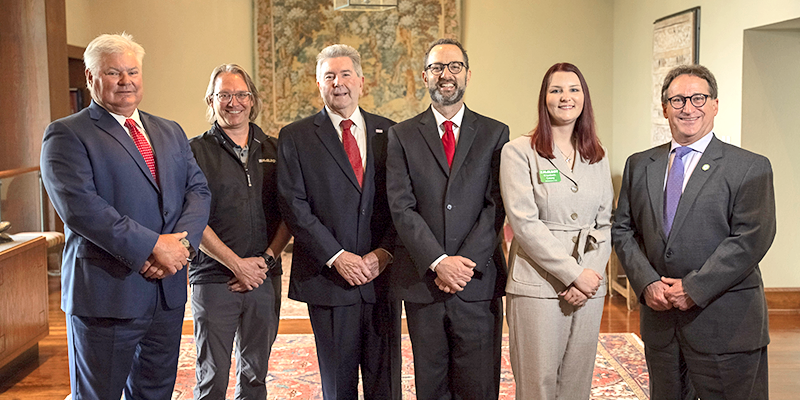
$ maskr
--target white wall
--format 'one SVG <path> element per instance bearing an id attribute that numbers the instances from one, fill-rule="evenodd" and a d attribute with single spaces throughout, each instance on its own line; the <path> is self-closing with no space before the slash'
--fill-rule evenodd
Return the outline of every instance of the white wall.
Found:
<path id="1" fill-rule="evenodd" d="M 719 113 L 715 121 L 715 130 L 719 135 L 730 136 L 731 143 L 739 145 L 741 141 L 741 105 L 743 30 L 800 17 L 800 0 L 764 0 L 757 2 L 746 0 L 676 0 L 668 2 L 649 0 L 614 0 L 613 66 L 613 85 L 614 89 L 613 118 L 612 173 L 621 174 L 627 155 L 649 148 L 650 116 L 649 112 L 651 83 L 652 35 L 653 22 L 659 18 L 697 6 L 701 6 L 700 39 L 700 63 L 708 67 L 716 76 L 719 88 Z"/>
<path id="2" fill-rule="evenodd" d="M 650 123 L 652 35 L 653 22 L 659 18 L 697 6 L 701 6 L 700 39 L 700 63 L 708 67 L 716 76 L 719 88 L 719 113 L 715 120 L 715 131 L 720 135 L 730 137 L 732 143 L 772 157 L 761 149 L 752 148 L 753 142 L 743 139 L 742 126 L 742 95 L 744 30 L 800 17 L 800 0 L 764 0 L 757 2 L 742 0 L 676 0 L 669 2 L 650 0 L 616 0 L 614 4 L 613 67 L 613 129 L 611 157 L 612 175 L 619 176 L 622 172 L 626 158 L 633 153 L 649 148 Z M 773 165 L 776 174 L 779 237 L 761 267 L 766 287 L 799 287 L 800 283 L 795 260 L 789 252 L 794 246 L 794 242 L 788 243 L 781 236 L 794 227 L 791 222 L 797 218 L 786 213 L 788 204 L 796 204 L 796 197 L 788 197 L 780 186 L 786 183 L 777 179 L 784 165 Z M 769 94 L 771 103 L 775 102 L 777 96 L 791 109 L 798 109 L 800 101 L 791 89 Z M 798 68 L 782 69 L 781 74 L 798 74 Z M 747 132 L 743 136 L 762 137 L 763 131 Z M 796 123 L 786 134 L 796 130 Z"/>
<path id="3" fill-rule="evenodd" d="M 796 133 L 800 124 L 800 101 L 792 94 L 800 91 L 800 29 L 788 30 L 749 30 L 745 32 L 742 95 L 742 146 L 769 157 L 773 167 L 778 223 L 776 239 L 763 262 L 766 267 L 761 269 L 766 283 L 773 286 L 798 286 L 800 282 L 800 269 L 796 267 L 796 245 L 800 236 L 796 227 L 800 225 L 800 213 L 796 205 L 800 197 L 800 165 L 795 158 L 800 147 L 800 136 Z"/>
<path id="4" fill-rule="evenodd" d="M 529 133 L 537 123 L 537 104 L 542 78 L 548 68 L 558 62 L 574 63 L 583 73 L 589 86 L 601 140 L 607 147 L 611 145 L 612 76 L 613 0 L 580 0 L 571 2 L 516 0 L 506 1 L 464 0 L 464 27 L 463 42 L 470 56 L 472 78 L 466 99 L 467 104 L 476 111 L 509 124 L 512 138 Z"/>
<path id="5" fill-rule="evenodd" d="M 253 76 L 253 36 L 253 8 L 251 0 L 146 0 L 127 1 L 106 0 L 66 0 L 67 22 L 67 40 L 69 44 L 84 47 L 98 34 L 128 32 L 145 48 L 146 54 L 143 62 L 144 94 L 140 109 L 156 115 L 175 120 L 183 127 L 189 137 L 199 134 L 210 128 L 204 117 L 206 108 L 203 98 L 212 69 L 223 63 L 239 63 Z"/>

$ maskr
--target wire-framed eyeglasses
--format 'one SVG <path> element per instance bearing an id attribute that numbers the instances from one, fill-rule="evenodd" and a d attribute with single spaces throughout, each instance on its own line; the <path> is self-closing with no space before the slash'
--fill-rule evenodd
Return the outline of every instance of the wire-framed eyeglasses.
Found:
<path id="1" fill-rule="evenodd" d="M 213 95 L 222 103 L 227 103 L 231 101 L 234 96 L 238 102 L 242 103 L 250 99 L 250 96 L 253 94 L 250 92 L 242 92 L 230 93 L 220 92 Z"/>

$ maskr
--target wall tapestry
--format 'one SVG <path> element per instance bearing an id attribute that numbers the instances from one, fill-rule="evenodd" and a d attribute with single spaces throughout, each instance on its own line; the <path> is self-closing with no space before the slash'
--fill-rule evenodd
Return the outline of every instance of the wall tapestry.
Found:
<path id="1" fill-rule="evenodd" d="M 651 132 L 651 145 L 656 146 L 671 140 L 671 135 L 667 119 L 664 119 L 661 100 L 661 88 L 664 79 L 669 70 L 679 65 L 690 64 L 695 64 L 699 62 L 699 38 L 700 6 L 656 20 L 654 24 L 652 76 L 653 92 L 651 114 L 652 127 Z"/>
<path id="2" fill-rule="evenodd" d="M 358 105 L 366 111 L 378 114 L 399 122 L 416 115 L 429 105 L 427 90 L 421 76 L 424 53 L 431 42 L 441 37 L 460 38 L 461 16 L 461 0 L 399 0 L 397 8 L 385 11 L 333 11 L 333 0 L 255 0 L 255 15 L 257 82 L 263 102 L 260 125 L 267 134 L 276 136 L 282 126 L 318 112 L 324 105 L 316 85 L 315 70 L 315 59 L 320 50 L 331 44 L 342 43 L 352 46 L 360 52 L 365 80 L 364 89 Z"/>

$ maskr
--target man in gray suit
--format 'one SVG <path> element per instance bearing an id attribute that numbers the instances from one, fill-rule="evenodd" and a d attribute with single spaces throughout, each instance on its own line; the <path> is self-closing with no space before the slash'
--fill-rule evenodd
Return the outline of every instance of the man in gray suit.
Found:
<path id="1" fill-rule="evenodd" d="M 633 155 L 627 160 L 612 235 L 617 254 L 641 303 L 641 329 L 649 372 L 652 399 L 768 399 L 767 345 L 769 341 L 767 310 L 759 263 L 771 245 L 776 229 L 772 170 L 767 158 L 722 142 L 713 135 L 713 122 L 718 110 L 717 85 L 713 74 L 702 65 L 678 66 L 667 74 L 662 87 L 662 106 L 673 136 L 672 142 Z"/>

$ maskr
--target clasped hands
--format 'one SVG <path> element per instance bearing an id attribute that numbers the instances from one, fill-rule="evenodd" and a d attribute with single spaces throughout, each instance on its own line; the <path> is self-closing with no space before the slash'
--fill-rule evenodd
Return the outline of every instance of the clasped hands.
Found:
<path id="1" fill-rule="evenodd" d="M 166 234 L 160 234 L 152 253 L 139 271 L 146 279 L 162 279 L 173 275 L 183 268 L 188 262 L 189 252 L 180 241 L 188 235 L 186 231 L 178 233 Z"/>
<path id="2" fill-rule="evenodd" d="M 350 285 L 355 286 L 363 285 L 372 281 L 384 270 L 389 261 L 389 255 L 382 250 L 377 249 L 368 253 L 362 257 L 347 251 L 342 252 L 333 262 L 333 266 L 337 271 Z"/>
<path id="3" fill-rule="evenodd" d="M 563 291 L 558 294 L 559 296 L 563 298 L 571 305 L 575 307 L 580 307 L 584 305 L 588 299 L 595 295 L 602 281 L 602 275 L 588 268 L 584 268 L 577 278 Z"/>
<path id="4" fill-rule="evenodd" d="M 435 283 L 439 289 L 446 293 L 455 293 L 463 290 L 473 275 L 476 264 L 471 260 L 465 257 L 459 256 L 448 256 L 443 259 L 436 265 L 435 270 L 436 275 Z"/>
<path id="5" fill-rule="evenodd" d="M 656 281 L 648 285 L 645 289 L 643 295 L 647 306 L 656 311 L 666 311 L 670 309 L 675 308 L 685 311 L 693 307 L 695 303 L 688 294 L 684 291 L 681 279 L 662 277 L 660 281 Z"/>

